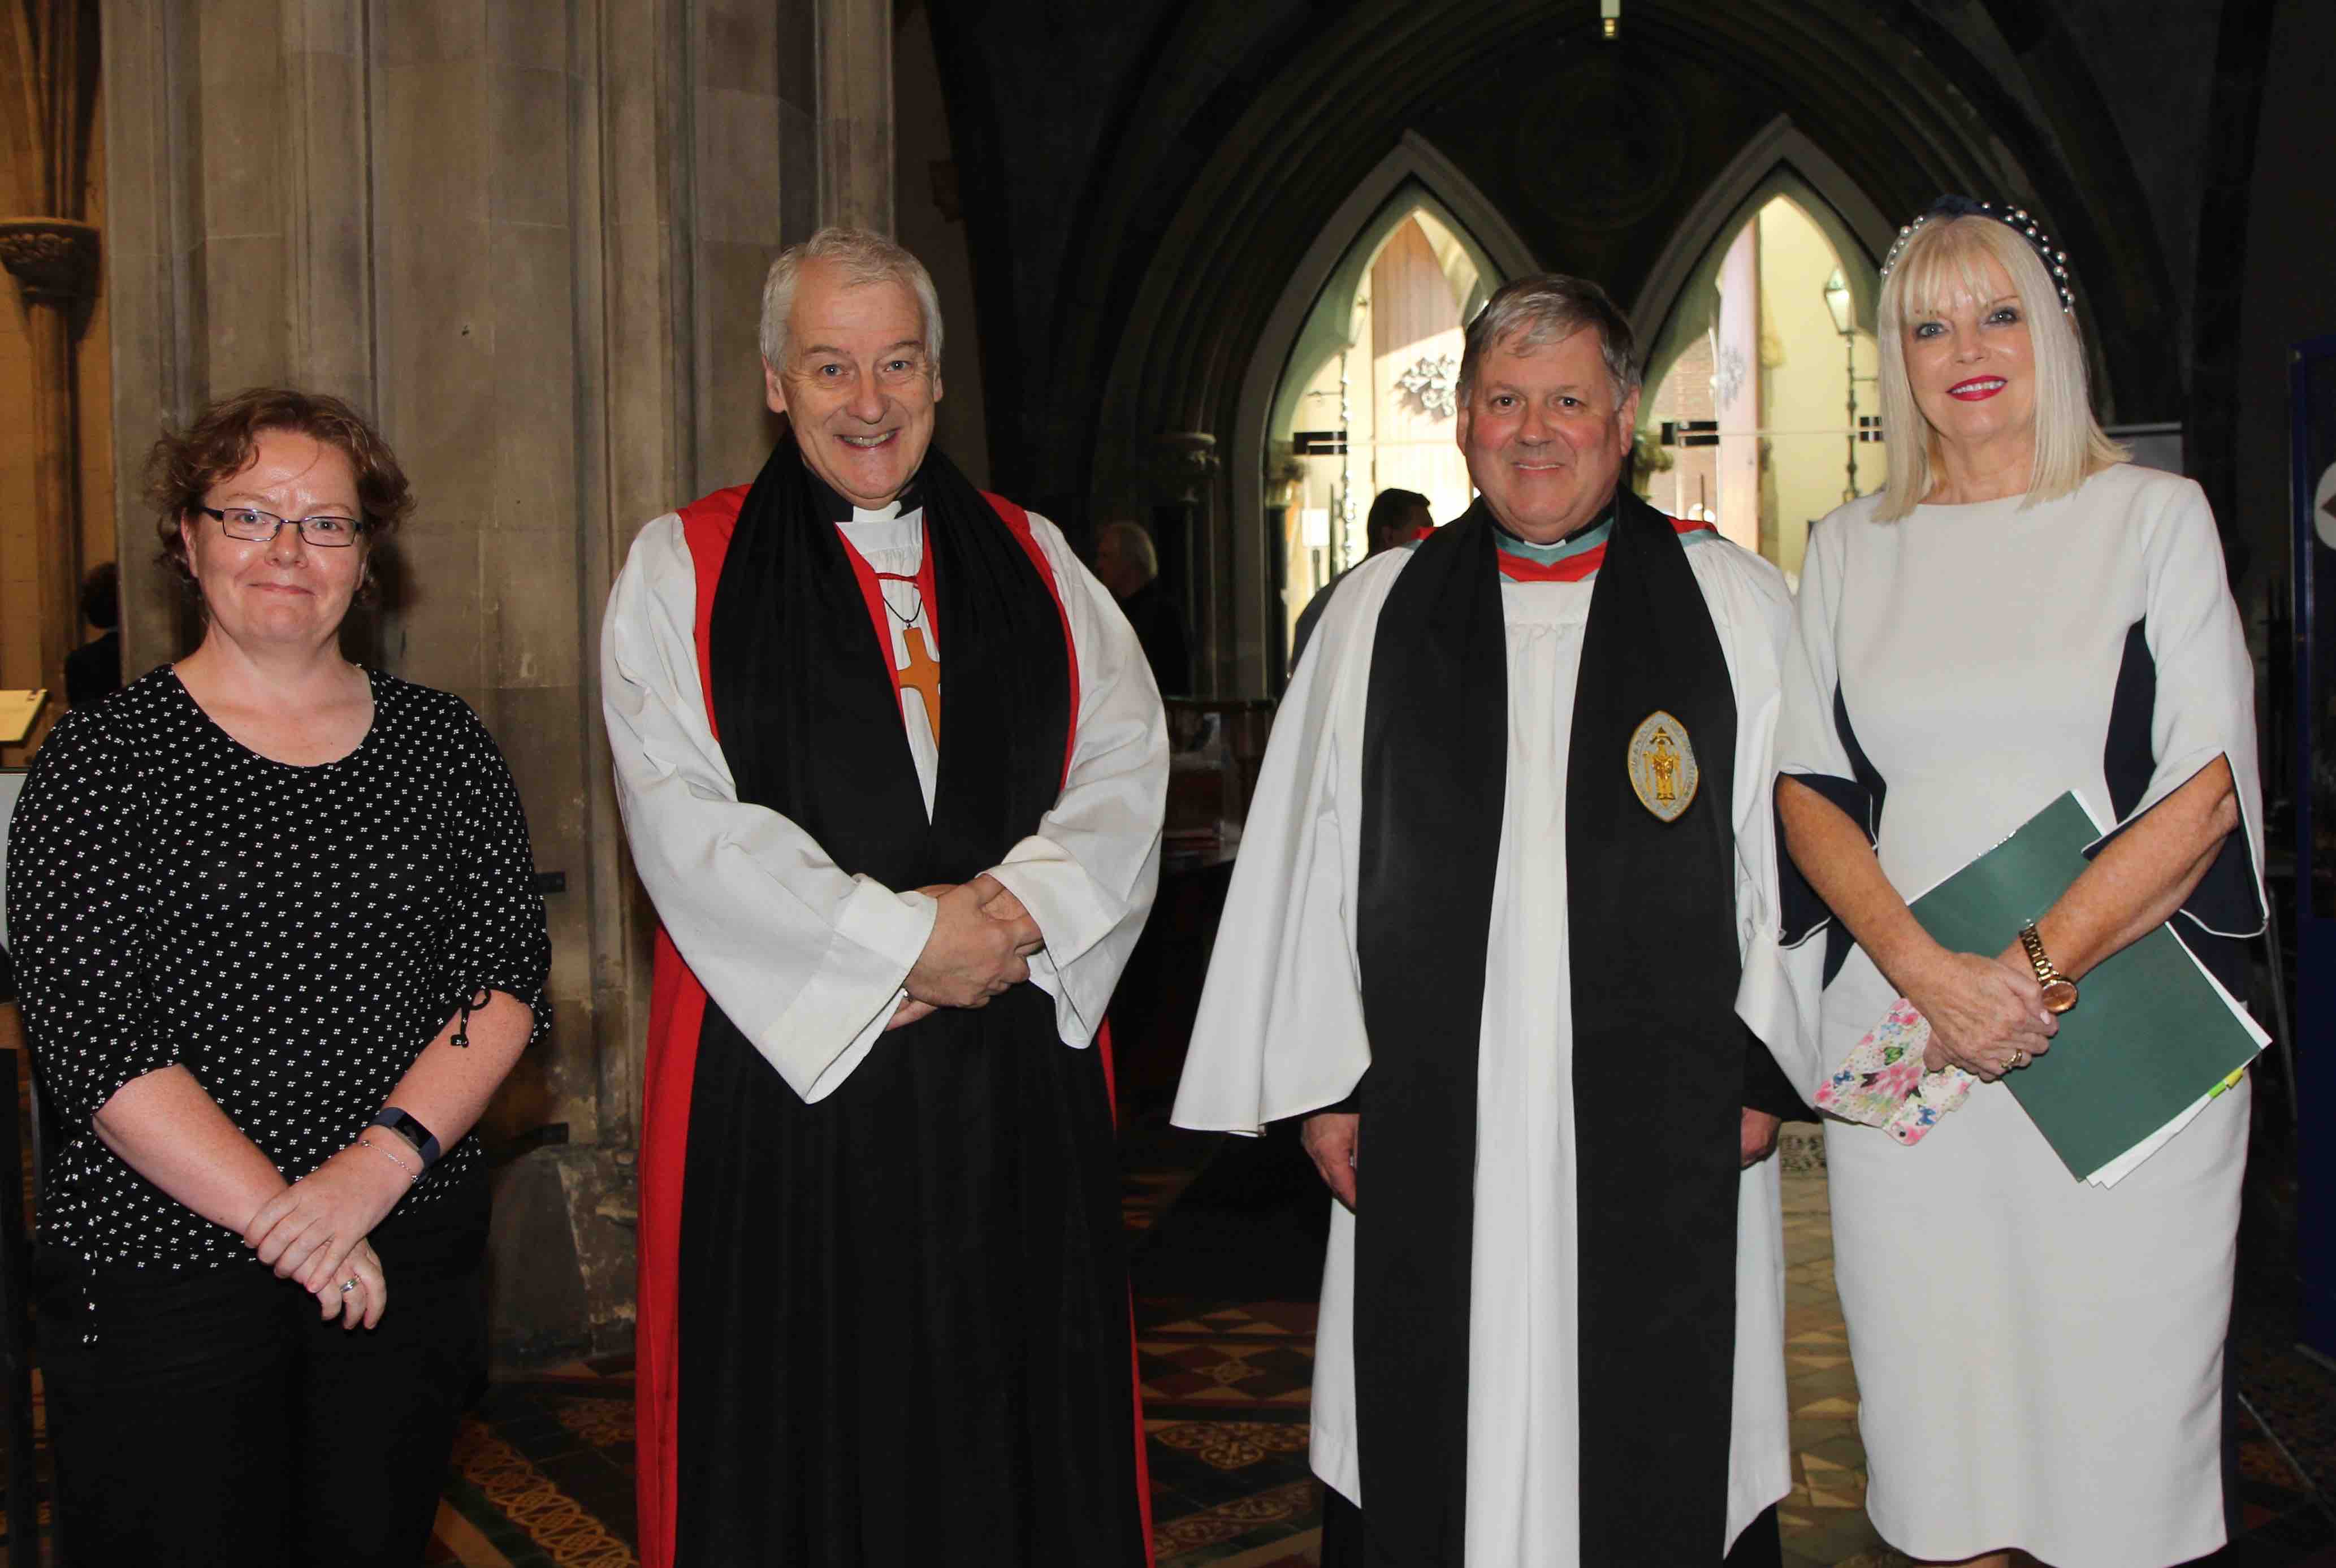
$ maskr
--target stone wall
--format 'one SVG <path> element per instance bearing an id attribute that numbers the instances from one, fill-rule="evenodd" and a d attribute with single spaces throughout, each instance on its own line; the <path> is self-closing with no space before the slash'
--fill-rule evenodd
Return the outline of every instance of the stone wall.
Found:
<path id="1" fill-rule="evenodd" d="M 481 1126 L 503 1151 L 494 1258 L 497 1339 L 508 1352 L 629 1342 L 632 1182 L 651 918 L 624 857 L 599 714 L 596 631 L 608 587 L 639 524 L 707 489 L 751 480 L 771 443 L 754 343 L 761 277 L 777 248 L 808 233 L 829 203 L 890 206 L 889 140 L 822 168 L 822 49 L 890 49 L 890 5 L 844 0 L 105 0 L 114 428 L 120 537 L 145 537 L 130 470 L 152 431 L 242 385 L 283 381 L 341 394 L 376 418 L 413 479 L 419 507 L 399 540 L 384 606 L 353 638 L 366 657 L 469 699 L 499 738 L 527 808 L 554 940 L 552 1034 L 522 1062 Z M 158 571 L 128 557 L 131 672 L 175 656 L 190 634 Z M 889 81 L 831 106 L 830 121 L 889 120 Z"/>
<path id="2" fill-rule="evenodd" d="M 78 552 L 70 563 L 52 564 L 48 556 L 67 541 L 46 528 L 36 502 L 34 346 L 27 333 L 29 309 L 17 288 L 0 282 L 0 688 L 48 687 L 50 702 L 26 746 L 0 748 L 0 766 L 22 765 L 64 706 L 62 664 L 46 657 L 48 643 L 69 647 L 95 636 L 94 628 L 78 623 L 64 638 L 45 638 L 43 572 L 59 569 L 74 577 L 116 557 L 114 472 L 110 411 L 110 336 L 107 301 L 102 292 L 86 305 L 74 350 L 79 517 L 70 537 Z M 102 169 L 92 161 L 87 210 L 98 210 L 102 204 Z M 128 548 L 152 550 L 145 540 L 131 540 Z"/>
<path id="3" fill-rule="evenodd" d="M 23 746 L 0 747 L 0 766 L 22 765 L 64 706 L 63 662 L 67 653 L 94 632 L 79 618 L 77 587 L 88 569 L 114 559 L 107 302 L 94 273 L 102 234 L 86 226 L 104 207 L 105 169 L 100 137 L 98 32 L 76 0 L 22 0 L 0 44 L 0 73 L 8 89 L 0 123 L 0 259 L 7 268 L 0 309 L 0 689 L 47 688 L 51 696 Z"/>

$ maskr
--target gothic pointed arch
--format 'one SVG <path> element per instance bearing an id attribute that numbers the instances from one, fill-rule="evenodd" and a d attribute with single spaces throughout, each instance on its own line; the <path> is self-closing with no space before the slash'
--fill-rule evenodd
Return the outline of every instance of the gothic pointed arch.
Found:
<path id="1" fill-rule="evenodd" d="M 1274 384 L 1305 374 L 1305 329 L 1317 300 L 1351 287 L 1368 270 L 1386 241 L 1414 211 L 1425 210 L 1467 247 L 1483 283 L 1461 308 L 1465 321 L 1501 281 L 1538 269 L 1532 250 L 1494 204 L 1423 136 L 1408 131 L 1337 209 L 1282 289 L 1242 380 L 1239 416 L 1246 429 L 1260 390 L 1270 405 Z M 1277 363 L 1276 344 L 1285 345 Z"/>
<path id="2" fill-rule="evenodd" d="M 1477 278 L 1459 311 L 1465 322 L 1503 280 L 1539 269 L 1531 248 L 1500 211 L 1450 161 L 1416 132 L 1407 132 L 1339 205 L 1282 288 L 1241 375 L 1227 472 L 1237 604 L 1252 606 L 1257 615 L 1256 632 L 1267 684 L 1278 690 L 1283 673 L 1271 603 L 1280 583 L 1274 542 L 1266 525 L 1266 467 L 1273 434 L 1289 428 L 1290 403 L 1341 332 L 1334 312 L 1317 310 L 1318 302 L 1350 298 L 1391 235 L 1423 210 L 1468 248 Z"/>
<path id="3" fill-rule="evenodd" d="M 1620 39 L 1601 38 L 1595 11 L 1532 0 L 1445 0 L 1328 9 L 1301 0 L 1126 0 L 1071 26 L 1052 10 L 1015 22 L 996 7 L 933 10 L 976 268 L 995 482 L 1071 518 L 1148 514 L 1181 495 L 1209 504 L 1213 578 L 1193 585 L 1204 689 L 1227 695 L 1267 692 L 1266 576 L 1231 537 L 1291 324 L 1284 296 L 1318 287 L 1379 202 L 1340 219 L 1340 209 L 1408 137 L 1419 137 L 1487 198 L 1539 265 L 1600 278 L 1651 334 L 1674 307 L 1714 232 L 1773 170 L 1786 168 L 1844 223 L 1858 254 L 1878 258 L 1898 222 L 1943 189 L 2025 201 L 2064 236 L 2096 333 L 2103 414 L 2124 421 L 2165 417 L 2183 406 L 2178 355 L 2165 351 L 2189 302 L 2166 260 L 2188 231 L 2152 206 L 2194 114 L 2139 137 L 2113 120 L 2077 23 L 2003 0 L 1952 10 L 1798 0 L 1633 0 Z M 1498 248 L 1436 172 L 1423 180 L 1498 258 Z M 2171 45 L 2195 48 L 2199 26 L 2168 21 Z M 1197 450 L 1220 459 L 1212 472 L 1165 455 Z"/>
<path id="4" fill-rule="evenodd" d="M 1874 327 L 1878 300 L 1878 268 L 1896 229 L 1869 195 L 1784 114 L 1765 125 L 1708 184 L 1686 213 L 1624 307 L 1640 346 L 1647 385 L 1658 385 L 1689 339 L 1708 327 L 1708 309 L 1680 309 L 1683 302 L 1705 303 L 1729 241 L 1773 197 L 1786 195 L 1812 219 L 1843 260 L 1856 322 L 1869 333 Z"/>

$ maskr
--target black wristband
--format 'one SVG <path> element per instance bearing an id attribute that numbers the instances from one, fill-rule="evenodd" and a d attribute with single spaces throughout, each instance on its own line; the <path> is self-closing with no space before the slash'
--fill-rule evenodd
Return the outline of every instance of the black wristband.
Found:
<path id="1" fill-rule="evenodd" d="M 436 1163 L 443 1153 L 438 1140 L 418 1119 L 397 1106 L 386 1106 L 377 1113 L 368 1125 L 385 1128 L 399 1135 L 414 1145 L 418 1152 L 424 1172 Z"/>

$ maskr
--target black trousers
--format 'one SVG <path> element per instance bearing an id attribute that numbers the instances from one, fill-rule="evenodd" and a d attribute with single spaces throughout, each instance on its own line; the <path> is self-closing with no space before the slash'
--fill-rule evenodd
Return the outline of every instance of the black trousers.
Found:
<path id="1" fill-rule="evenodd" d="M 44 1267 L 39 1341 L 57 1485 L 59 1539 L 67 1568 L 217 1568 L 330 1563 L 336 1568 L 411 1568 L 422 1561 L 446 1475 L 457 1418 L 485 1363 L 483 1182 L 475 1203 L 450 1201 L 421 1224 L 385 1223 L 371 1239 L 382 1260 L 390 1301 L 377 1329 L 350 1330 L 322 1320 L 314 1298 L 244 1256 L 200 1272 L 104 1271 L 92 1277 Z"/>
<path id="2" fill-rule="evenodd" d="M 1364 1568 L 1369 1560 L 1367 1554 L 1368 1530 L 1363 1512 L 1334 1489 L 1323 1485 L 1324 1527 L 1320 1559 L 1321 1568 Z M 1776 1511 L 1773 1505 L 1747 1526 L 1723 1561 L 1720 1568 L 1781 1568 L 1781 1543 Z M 1601 1564 L 1598 1568 L 1621 1568 Z"/>

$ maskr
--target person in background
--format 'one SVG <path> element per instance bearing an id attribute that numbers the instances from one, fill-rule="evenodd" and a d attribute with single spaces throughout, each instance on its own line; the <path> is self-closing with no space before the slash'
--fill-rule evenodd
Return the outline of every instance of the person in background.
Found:
<path id="1" fill-rule="evenodd" d="M 67 654 L 65 660 L 66 697 L 68 708 L 86 707 L 122 688 L 122 659 L 119 630 L 119 578 L 117 564 L 108 561 L 90 570 L 80 589 L 81 617 L 102 635 Z"/>
<path id="2" fill-rule="evenodd" d="M 1106 522 L 1096 531 L 1095 575 L 1110 589 L 1135 631 L 1160 691 L 1164 695 L 1189 695 L 1194 687 L 1183 609 L 1160 583 L 1157 551 L 1151 535 L 1137 522 L 1122 520 Z"/>
<path id="3" fill-rule="evenodd" d="M 2094 968 L 2167 920 L 2201 963 L 2245 995 L 2244 941 L 2265 923 L 2252 665 L 2213 517 L 2196 482 L 2133 464 L 2095 422 L 2065 261 L 2023 209 L 1946 197 L 1907 227 L 1883 268 L 1878 326 L 1888 486 L 1838 509 L 1811 531 L 1776 749 L 1796 1009 L 1807 1034 L 1801 1087 L 1810 1093 L 1902 996 L 1928 1020 L 1932 1068 L 1951 1062 L 1981 1079 L 1963 1105 L 1914 1147 L 1844 1120 L 1825 1124 L 1838 1285 L 1856 1368 L 1873 1522 L 1885 1541 L 1920 1560 L 2152 1568 L 2214 1553 L 2226 1539 L 2224 1366 L 2251 1095 L 2244 1079 L 2111 1189 L 2075 1180 L 2000 1080 L 2042 1056 Z M 1992 952 L 1951 952 L 1925 932 L 1906 901 L 1987 850 L 2064 791 L 2117 828 L 2059 899 Z"/>
<path id="4" fill-rule="evenodd" d="M 41 1201 L 34 1273 L 62 1534 L 77 1563 L 194 1565 L 297 1563 L 412 1568 L 428 1541 L 462 1401 L 484 1368 L 488 1159 L 471 1129 L 527 1043 L 545 1027 L 549 939 L 520 800 L 492 738 L 462 700 L 343 660 L 340 624 L 410 503 L 406 478 L 377 433 L 336 398 L 262 388 L 225 400 L 156 443 L 150 463 L 164 559 L 198 598 L 207 626 L 195 652 L 60 720 L 35 759 L 8 841 L 7 925 L 36 1075 L 65 1130 Z"/>
<path id="5" fill-rule="evenodd" d="M 1367 560 L 1428 535 L 1435 526 L 1427 498 L 1418 492 L 1392 488 L 1379 492 L 1373 501 L 1366 521 Z M 1299 616 L 1293 631 L 1290 668 L 1294 671 L 1333 591 L 1354 569 L 1350 567 L 1332 578 L 1316 592 Z"/>

